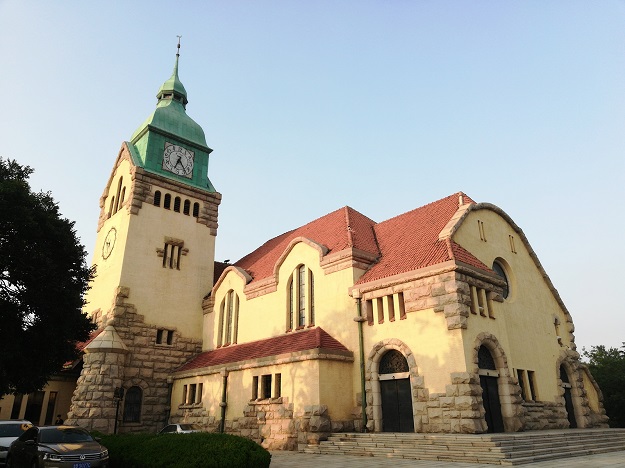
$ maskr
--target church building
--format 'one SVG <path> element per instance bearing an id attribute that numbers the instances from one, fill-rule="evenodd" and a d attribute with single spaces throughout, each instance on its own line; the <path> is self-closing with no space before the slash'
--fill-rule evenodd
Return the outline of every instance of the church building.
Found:
<path id="1" fill-rule="evenodd" d="M 576 350 L 572 318 L 520 227 L 501 208 L 459 192 L 379 223 L 348 205 L 267 241 L 234 264 L 214 262 L 220 196 L 209 178 L 209 148 L 202 128 L 186 114 L 187 93 L 178 76 L 178 54 L 172 74 L 158 91 L 156 109 L 120 149 L 101 197 L 94 262 L 98 269 L 84 309 L 99 328 L 83 346 L 82 368 L 74 390 L 66 422 L 102 432 L 156 432 L 170 422 L 196 423 L 207 431 L 221 431 L 253 438 L 267 448 L 293 450 L 302 444 L 315 443 L 336 432 L 383 432 L 476 433 L 607 426 L 599 389 Z"/>

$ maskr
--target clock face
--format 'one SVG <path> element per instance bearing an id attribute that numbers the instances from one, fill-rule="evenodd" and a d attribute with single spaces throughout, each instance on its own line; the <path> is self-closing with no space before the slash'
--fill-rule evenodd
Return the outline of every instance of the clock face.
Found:
<path id="1" fill-rule="evenodd" d="M 191 178 L 193 169 L 194 159 L 194 153 L 180 146 L 169 143 L 165 143 L 165 149 L 163 155 L 163 169 L 184 177 Z"/>
<path id="2" fill-rule="evenodd" d="M 102 248 L 102 255 L 104 259 L 107 259 L 111 254 L 113 250 L 115 244 L 116 238 L 116 228 L 111 228 L 107 234 Z"/>

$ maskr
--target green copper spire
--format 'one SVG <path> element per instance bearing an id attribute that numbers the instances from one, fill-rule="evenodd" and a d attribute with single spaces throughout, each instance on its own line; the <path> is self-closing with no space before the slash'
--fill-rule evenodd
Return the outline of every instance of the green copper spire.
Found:
<path id="1" fill-rule="evenodd" d="M 178 36 L 178 41 L 175 65 L 172 75 L 160 88 L 157 94 L 158 101 L 169 99 L 173 99 L 181 102 L 185 108 L 188 102 L 186 90 L 180 80 L 178 74 L 179 56 L 180 58 L 180 36 Z"/>
<path id="2" fill-rule="evenodd" d="M 159 89 L 157 94 L 158 102 L 154 111 L 133 134 L 130 140 L 133 159 L 137 165 L 149 171 L 178 180 L 190 185 L 214 192 L 215 190 L 208 178 L 208 163 L 209 155 L 212 151 L 207 145 L 203 128 L 186 114 L 187 93 L 178 76 L 179 62 L 180 36 L 178 36 L 178 49 L 176 55 L 175 65 L 171 76 Z M 177 174 L 163 166 L 164 151 L 170 145 L 177 145 L 193 153 L 193 172 L 188 174 Z"/>

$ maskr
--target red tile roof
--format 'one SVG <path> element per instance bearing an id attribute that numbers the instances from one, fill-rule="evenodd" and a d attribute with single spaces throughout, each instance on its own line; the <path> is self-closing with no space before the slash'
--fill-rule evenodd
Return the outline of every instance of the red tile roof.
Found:
<path id="1" fill-rule="evenodd" d="M 266 278 L 273 274 L 275 264 L 293 239 L 300 237 L 307 238 L 328 248 L 330 252 L 336 252 L 349 247 L 353 247 L 377 255 L 378 251 L 372 227 L 375 226 L 375 222 L 350 207 L 344 207 L 268 241 L 256 250 L 236 262 L 235 265 L 244 269 L 251 275 L 254 282 Z"/>
<path id="2" fill-rule="evenodd" d="M 176 370 L 184 371 L 260 358 L 315 349 L 319 348 L 344 352 L 350 352 L 346 347 L 319 327 L 302 331 L 290 333 L 271 338 L 219 348 L 214 350 L 203 352 Z"/>
<path id="3" fill-rule="evenodd" d="M 453 260 L 457 260 L 486 271 L 491 270 L 468 251 L 449 239 L 439 240 L 439 234 L 459 208 L 459 197 L 462 197 L 463 204 L 474 204 L 473 200 L 461 191 L 447 197 L 377 224 L 351 207 L 344 207 L 294 230 L 290 231 L 270 240 L 256 250 L 239 260 L 235 265 L 244 269 L 253 277 L 252 282 L 270 277 L 273 273 L 275 264 L 293 239 L 302 236 L 327 247 L 330 253 L 350 247 L 354 247 L 377 256 L 379 260 L 356 283 L 360 284 Z"/>
<path id="4" fill-rule="evenodd" d="M 490 272 L 490 269 L 465 249 L 449 239 L 439 240 L 440 233 L 458 209 L 459 196 L 462 196 L 464 204 L 471 204 L 475 203 L 471 198 L 460 192 L 377 224 L 374 228 L 381 254 L 379 261 L 370 268 L 356 283 L 359 284 L 442 263 L 451 260 L 457 260 Z"/>

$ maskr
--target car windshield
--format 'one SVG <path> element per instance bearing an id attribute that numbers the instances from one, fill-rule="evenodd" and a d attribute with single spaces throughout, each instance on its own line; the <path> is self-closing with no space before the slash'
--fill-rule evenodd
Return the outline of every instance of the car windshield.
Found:
<path id="1" fill-rule="evenodd" d="M 42 443 L 54 444 L 61 443 L 72 443 L 93 441 L 92 437 L 86 430 L 79 428 L 52 428 L 48 429 L 41 429 L 39 440 Z"/>
<path id="2" fill-rule="evenodd" d="M 180 424 L 181 431 L 182 430 L 186 431 L 191 430 L 198 430 L 200 429 L 199 426 L 198 426 L 194 424 Z"/>
<path id="3" fill-rule="evenodd" d="M 27 426 L 23 423 L 9 423 L 7 424 L 0 424 L 0 437 L 20 437 L 29 426 Z"/>

